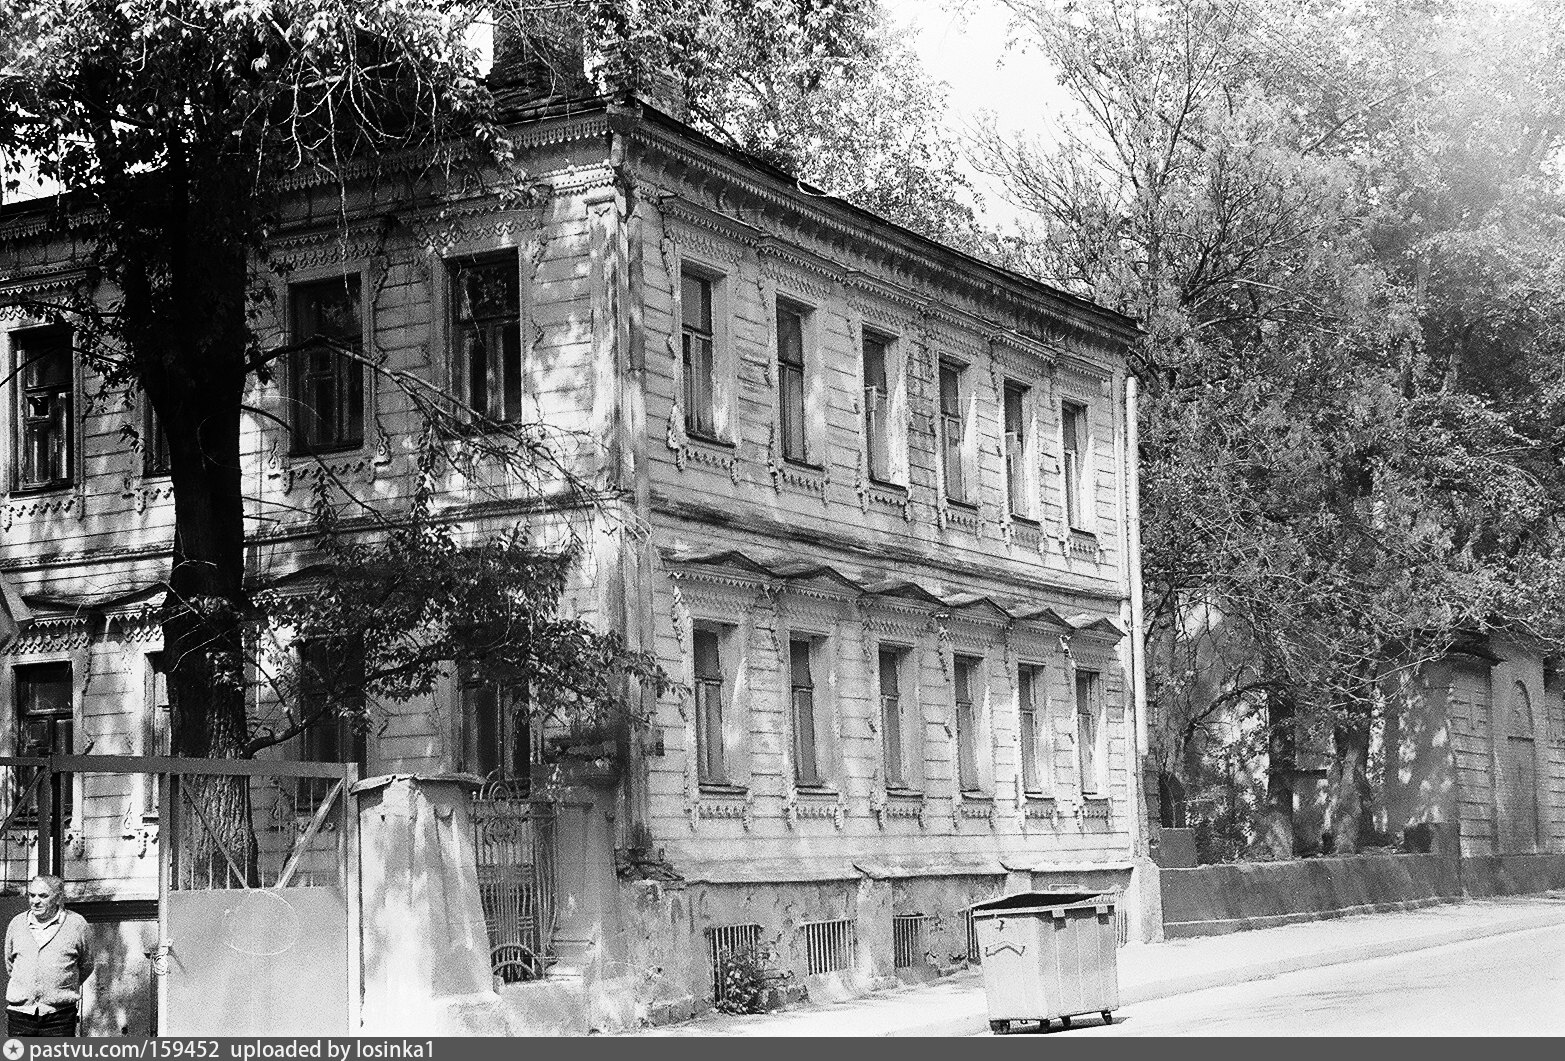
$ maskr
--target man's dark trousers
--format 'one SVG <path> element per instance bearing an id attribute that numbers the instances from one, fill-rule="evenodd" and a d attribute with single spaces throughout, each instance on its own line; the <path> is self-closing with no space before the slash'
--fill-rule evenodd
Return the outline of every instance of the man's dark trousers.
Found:
<path id="1" fill-rule="evenodd" d="M 75 1037 L 78 1012 L 76 1006 L 72 1005 L 50 1013 L 30 1014 L 11 1009 L 7 1010 L 8 1027 L 7 1034 L 11 1037 Z"/>

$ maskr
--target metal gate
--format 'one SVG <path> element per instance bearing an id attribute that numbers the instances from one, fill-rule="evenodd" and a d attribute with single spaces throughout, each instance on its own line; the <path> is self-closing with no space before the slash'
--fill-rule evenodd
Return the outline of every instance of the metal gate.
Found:
<path id="1" fill-rule="evenodd" d="M 146 986 L 138 1020 L 127 1026 L 84 1011 L 84 1031 L 90 1034 L 245 1035 L 346 1035 L 357 1027 L 359 1002 L 356 897 L 357 816 L 348 805 L 347 788 L 357 776 L 356 765 L 116 756 L 71 755 L 41 758 L 0 757 L 6 817 L 0 827 L 0 863 L 7 892 L 38 872 L 54 872 L 66 880 L 71 907 L 151 907 L 148 901 L 109 899 L 115 894 L 155 897 L 155 925 L 145 924 Z M 245 842 L 222 841 L 213 807 L 196 793 L 215 784 L 242 800 Z M 101 962 L 92 982 L 103 1008 L 110 1003 L 126 1011 L 125 989 Z M 187 857 L 182 841 L 217 841 L 200 861 Z M 115 977 L 144 955 L 113 954 Z M 124 817 L 101 810 L 129 800 Z"/>
<path id="2" fill-rule="evenodd" d="M 474 796 L 472 810 L 478 881 L 494 972 L 506 982 L 543 978 L 553 963 L 553 939 L 555 923 L 555 813 L 551 802 L 530 799 L 514 782 L 490 781 Z"/>

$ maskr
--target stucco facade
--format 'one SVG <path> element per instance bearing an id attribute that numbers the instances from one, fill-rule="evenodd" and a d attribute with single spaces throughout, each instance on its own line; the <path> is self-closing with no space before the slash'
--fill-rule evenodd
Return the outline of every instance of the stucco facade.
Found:
<path id="1" fill-rule="evenodd" d="M 345 379 L 361 389 L 362 417 L 324 460 L 293 454 L 301 385 L 288 366 L 250 392 L 246 475 L 252 571 L 275 578 L 310 562 L 306 509 L 323 464 L 336 486 L 391 510 L 411 492 L 417 413 L 389 372 L 474 400 L 454 354 L 467 323 L 454 303 L 453 271 L 494 267 L 515 278 L 516 359 L 502 364 L 504 413 L 546 424 L 575 468 L 602 491 L 599 507 L 536 514 L 526 491 L 481 462 L 441 482 L 441 508 L 477 533 L 529 519 L 543 539 L 572 529 L 590 542 L 569 606 L 655 653 L 682 688 L 631 707 L 648 721 L 617 736 L 611 786 L 587 790 L 560 847 L 560 863 L 602 868 L 569 933 L 579 971 L 626 983 L 641 1002 L 711 996 L 712 939 L 737 930 L 774 943 L 777 965 L 823 990 L 857 991 L 967 957 L 966 905 L 1013 887 L 1126 888 L 1143 822 L 1132 686 L 1125 347 L 1135 334 L 1128 320 L 923 240 L 723 149 L 649 108 L 592 105 L 518 126 L 515 140 L 537 201 L 508 208 L 479 192 L 405 196 L 358 187 L 344 220 L 336 188 L 301 183 L 277 244 L 269 345 L 296 339 L 311 283 L 349 284 L 371 370 Z M 170 483 L 125 437 L 126 424 L 150 437 L 136 401 L 73 361 L 63 390 L 12 376 L 4 389 L 0 570 L 11 629 L 0 674 L 0 751 L 17 751 L 20 719 L 46 695 L 75 752 L 156 752 L 167 724 L 150 658 L 161 639 L 154 614 L 172 528 Z M 76 780 L 73 887 L 83 896 L 155 898 L 156 807 L 135 778 Z M 17 307 L 55 291 L 80 290 L 107 304 L 43 204 L 0 214 L 0 354 L 10 370 L 49 333 Z M 422 702 L 382 705 L 364 751 L 364 773 L 475 771 L 492 751 L 475 750 L 455 685 Z M 65 401 L 59 465 L 24 475 L 27 398 Z M 274 710 L 259 693 L 255 724 Z"/>
<path id="2" fill-rule="evenodd" d="M 1565 853 L 1565 694 L 1552 658 L 1533 642 L 1497 635 L 1463 641 L 1462 648 L 1423 672 L 1421 695 L 1388 721 L 1385 732 L 1386 778 L 1385 805 L 1389 829 L 1395 832 L 1427 822 L 1440 849 L 1468 856 L 1499 856 Z"/>

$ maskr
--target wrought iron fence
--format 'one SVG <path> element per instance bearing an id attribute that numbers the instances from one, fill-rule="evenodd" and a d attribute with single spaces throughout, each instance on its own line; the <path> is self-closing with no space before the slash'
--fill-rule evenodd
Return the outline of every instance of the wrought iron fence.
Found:
<path id="1" fill-rule="evenodd" d="M 473 797 L 472 808 L 478 883 L 496 976 L 507 982 L 542 978 L 551 964 L 555 921 L 555 815 L 552 803 L 530 799 L 520 787 L 506 782 L 490 782 Z"/>

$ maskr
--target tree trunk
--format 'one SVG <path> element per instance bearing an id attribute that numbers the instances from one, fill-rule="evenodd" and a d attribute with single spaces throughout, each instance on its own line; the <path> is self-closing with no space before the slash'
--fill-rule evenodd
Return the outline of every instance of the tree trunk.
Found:
<path id="1" fill-rule="evenodd" d="M 1328 829 L 1334 837 L 1334 853 L 1346 854 L 1358 851 L 1365 820 L 1364 794 L 1368 788 L 1368 758 L 1370 739 L 1370 723 L 1368 718 L 1354 713 L 1338 721 L 1333 730 L 1334 757 L 1330 777 Z"/>
<path id="2" fill-rule="evenodd" d="M 1275 859 L 1289 859 L 1295 855 L 1294 810 L 1294 795 L 1293 782 L 1296 765 L 1293 704 L 1285 696 L 1273 695 L 1268 702 L 1268 758 L 1266 800 L 1263 817 L 1262 847 Z"/>
<path id="3" fill-rule="evenodd" d="M 233 759 L 245 756 L 248 737 L 242 621 L 246 609 L 240 428 L 248 349 L 247 307 L 248 251 L 231 233 L 249 211 L 219 194 L 209 202 L 176 165 L 156 203 L 141 206 L 165 213 L 164 239 L 140 245 L 120 269 L 127 342 L 143 389 L 168 439 L 175 522 L 170 572 L 161 617 L 174 755 L 183 757 Z M 222 886 L 254 882 L 256 840 L 251 828 L 248 784 L 240 778 L 210 777 L 187 780 L 179 809 L 178 854 L 182 880 Z M 235 881 L 231 862 L 246 879 Z"/>

